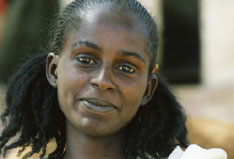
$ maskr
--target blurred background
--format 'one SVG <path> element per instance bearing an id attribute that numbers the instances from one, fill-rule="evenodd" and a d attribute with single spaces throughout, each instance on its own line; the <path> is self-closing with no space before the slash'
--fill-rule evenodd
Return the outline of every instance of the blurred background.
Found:
<path id="1" fill-rule="evenodd" d="M 140 0 L 152 14 L 156 20 L 159 26 L 160 42 L 159 57 L 160 71 L 184 107 L 188 116 L 189 137 L 191 142 L 199 145 L 205 148 L 220 147 L 225 149 L 228 153 L 229 159 L 234 159 L 234 28 L 234 0 L 229 0 Z M 22 0 L 18 1 L 14 0 L 0 0 L 0 102 L 0 114 L 4 108 L 4 102 L 3 100 L 6 86 L 6 82 L 9 77 L 16 69 L 18 65 L 33 54 L 41 53 L 44 50 L 49 38 L 48 33 L 57 13 L 59 13 L 65 5 L 72 0 L 39 0 Z"/>

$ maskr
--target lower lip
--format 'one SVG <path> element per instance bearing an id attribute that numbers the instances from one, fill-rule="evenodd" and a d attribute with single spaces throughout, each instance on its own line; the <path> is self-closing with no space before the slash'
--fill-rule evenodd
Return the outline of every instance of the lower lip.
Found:
<path id="1" fill-rule="evenodd" d="M 81 104 L 86 108 L 92 111 L 104 113 L 107 113 L 112 111 L 116 109 L 112 106 L 102 106 L 96 105 L 87 101 L 83 100 L 82 102 L 81 100 Z"/>

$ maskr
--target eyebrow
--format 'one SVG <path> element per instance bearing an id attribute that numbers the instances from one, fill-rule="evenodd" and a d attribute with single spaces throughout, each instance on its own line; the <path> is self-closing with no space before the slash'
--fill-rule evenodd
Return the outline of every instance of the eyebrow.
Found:
<path id="1" fill-rule="evenodd" d="M 140 60 L 145 63 L 145 61 L 143 57 L 138 53 L 126 51 L 122 50 L 121 52 L 120 50 L 120 54 L 123 56 L 132 56 Z"/>
<path id="2" fill-rule="evenodd" d="M 74 47 L 79 46 L 84 46 L 100 51 L 102 51 L 102 48 L 95 44 L 91 42 L 87 41 L 81 41 L 77 42 L 71 45 Z M 145 63 L 145 60 L 144 59 L 139 53 L 133 52 L 122 50 L 120 52 L 121 55 L 126 57 L 128 56 L 132 56 L 140 60 Z"/>
<path id="3" fill-rule="evenodd" d="M 81 41 L 77 42 L 71 45 L 74 47 L 79 46 L 85 46 L 96 50 L 101 51 L 102 49 L 102 48 L 95 44 L 91 42 L 87 41 Z"/>

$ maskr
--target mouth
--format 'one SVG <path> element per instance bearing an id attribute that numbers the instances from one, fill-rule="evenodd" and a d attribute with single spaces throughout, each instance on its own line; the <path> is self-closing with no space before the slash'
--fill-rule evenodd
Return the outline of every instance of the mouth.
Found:
<path id="1" fill-rule="evenodd" d="M 80 101 L 82 105 L 83 106 L 88 109 L 92 111 L 105 113 L 110 112 L 117 109 L 117 107 L 110 103 L 111 102 L 96 99 L 94 98 L 82 98 L 84 99 L 80 99 Z"/>

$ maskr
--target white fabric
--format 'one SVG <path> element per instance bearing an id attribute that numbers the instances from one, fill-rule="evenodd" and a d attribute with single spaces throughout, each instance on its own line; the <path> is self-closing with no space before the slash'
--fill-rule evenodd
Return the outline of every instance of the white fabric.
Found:
<path id="1" fill-rule="evenodd" d="M 170 154 L 168 159 L 227 159 L 227 155 L 225 151 L 224 150 L 219 148 L 205 149 L 200 147 L 200 146 L 193 144 L 192 144 L 184 151 L 178 146 L 174 149 L 172 153 Z"/>

